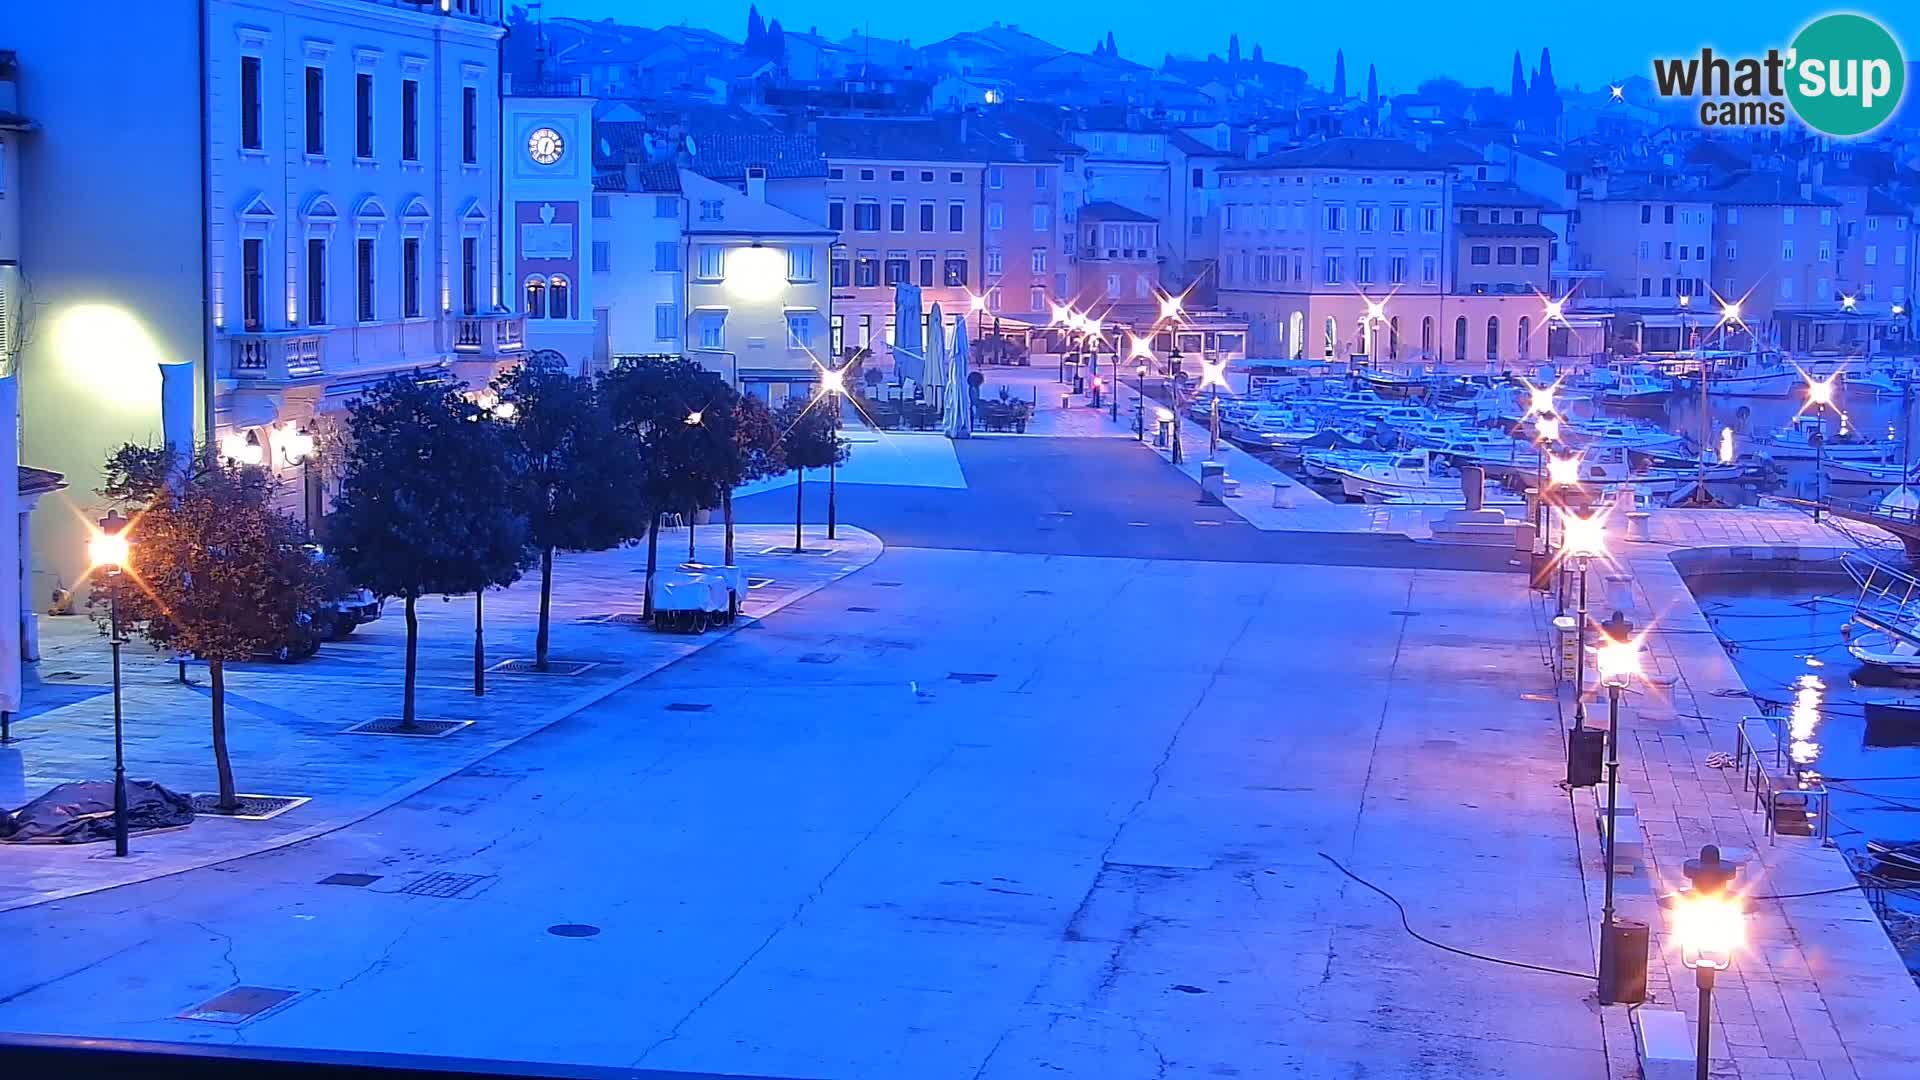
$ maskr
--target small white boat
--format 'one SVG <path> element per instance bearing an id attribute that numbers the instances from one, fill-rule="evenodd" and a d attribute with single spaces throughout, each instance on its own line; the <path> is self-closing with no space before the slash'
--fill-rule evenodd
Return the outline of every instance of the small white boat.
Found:
<path id="1" fill-rule="evenodd" d="M 1823 462 L 1823 471 L 1829 480 L 1837 483 L 1884 484 L 1901 485 L 1911 477 L 1911 470 L 1897 463 L 1837 460 L 1831 460 Z"/>
<path id="2" fill-rule="evenodd" d="M 1886 370 L 1870 370 L 1846 369 L 1840 374 L 1842 389 L 1848 394 L 1864 394 L 1876 397 L 1898 397 L 1904 392 L 1905 384 L 1895 379 L 1892 373 Z"/>
<path id="3" fill-rule="evenodd" d="M 1664 404 L 1674 391 L 1674 386 L 1670 380 L 1646 372 L 1626 371 L 1618 374 L 1611 385 L 1600 392 L 1600 399 L 1603 404 L 1619 407 L 1624 406 L 1648 406 Z"/>
<path id="4" fill-rule="evenodd" d="M 1920 647 L 1910 638 L 1895 635 L 1879 629 L 1863 629 L 1852 632 L 1847 642 L 1848 652 L 1863 665 L 1903 676 L 1920 676 Z"/>
<path id="5" fill-rule="evenodd" d="M 1307 450 L 1302 454 L 1301 467 L 1309 478 L 1321 480 L 1336 480 L 1340 471 L 1389 462 L 1397 456 L 1389 452 L 1341 448 L 1337 449 Z"/>
<path id="6" fill-rule="evenodd" d="M 1376 503 L 1395 495 L 1418 495 L 1459 490 L 1460 477 L 1444 458 L 1423 449 L 1398 453 L 1388 461 L 1333 468 L 1329 470 L 1340 481 L 1343 491 L 1349 498 Z"/>
<path id="7" fill-rule="evenodd" d="M 1784 398 L 1806 383 L 1806 377 L 1782 353 L 1771 351 L 1741 352 L 1719 351 L 1701 351 L 1696 356 L 1696 372 L 1684 380 L 1684 386 L 1698 391 L 1698 366 L 1705 365 L 1709 396 Z"/>
<path id="8" fill-rule="evenodd" d="M 1787 428 L 1769 437 L 1752 440 L 1752 449 L 1777 461 L 1883 461 L 1893 452 L 1894 444 L 1890 441 L 1875 442 L 1860 438 L 1857 433 L 1825 434 L 1823 446 L 1816 446 L 1814 436 L 1823 432 L 1823 417 L 1819 415 L 1802 415 L 1795 418 Z"/>

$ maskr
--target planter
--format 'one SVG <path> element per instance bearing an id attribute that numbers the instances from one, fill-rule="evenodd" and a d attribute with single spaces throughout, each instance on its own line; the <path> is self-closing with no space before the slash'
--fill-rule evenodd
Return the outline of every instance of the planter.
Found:
<path id="1" fill-rule="evenodd" d="M 1013 422 L 1015 432 L 1020 433 L 1025 433 L 1027 428 L 1027 420 L 1024 418 L 1016 418 Z"/>

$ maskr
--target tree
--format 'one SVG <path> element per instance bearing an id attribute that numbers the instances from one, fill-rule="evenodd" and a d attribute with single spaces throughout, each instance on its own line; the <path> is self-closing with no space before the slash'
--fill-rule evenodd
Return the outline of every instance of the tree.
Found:
<path id="1" fill-rule="evenodd" d="M 650 617 L 661 517 L 666 511 L 712 506 L 720 499 L 710 440 L 702 428 L 707 405 L 725 384 L 686 357 L 620 365 L 601 377 L 601 390 L 615 421 L 637 441 L 640 465 L 633 475 L 648 516 L 648 559 L 643 614 Z"/>
<path id="2" fill-rule="evenodd" d="M 104 591 L 120 627 L 133 629 L 158 648 L 203 658 L 209 670 L 212 743 L 218 777 L 218 811 L 231 814 L 240 810 L 227 742 L 224 663 L 249 659 L 287 641 L 323 600 L 322 567 L 306 548 L 301 524 L 273 508 L 273 483 L 267 470 L 224 462 L 211 453 L 190 458 L 171 450 L 126 445 L 108 457 L 101 494 L 134 513 L 126 529 L 130 555 L 124 572 L 107 580 Z"/>
<path id="3" fill-rule="evenodd" d="M 1118 54 L 1113 33 L 1110 29 L 1106 35 L 1104 42 L 1105 48 L 1105 55 L 1109 58 L 1117 58 Z"/>
<path id="4" fill-rule="evenodd" d="M 590 378 L 571 374 L 558 358 L 530 358 L 496 378 L 491 389 L 501 404 L 497 411 L 511 418 L 510 427 L 522 472 L 520 478 L 529 542 L 539 555 L 541 582 L 534 665 L 546 671 L 549 657 L 551 595 L 554 551 L 596 551 L 612 548 L 638 536 L 645 529 L 643 503 L 627 477 L 639 457 L 637 442 L 615 423 Z"/>
<path id="5" fill-rule="evenodd" d="M 732 498 L 734 488 L 742 484 L 783 474 L 787 471 L 782 434 L 768 405 L 753 394 L 742 394 L 734 398 L 733 441 L 733 471 L 730 482 L 723 486 L 721 493 L 725 532 L 724 552 L 725 564 L 731 566 L 734 562 L 734 520 Z"/>
<path id="6" fill-rule="evenodd" d="M 1379 95 L 1375 65 L 1370 63 L 1367 76 L 1366 95 L 1369 118 L 1368 122 L 1370 131 L 1376 130 L 1379 122 L 1378 110 L 1379 106 Z"/>
<path id="7" fill-rule="evenodd" d="M 1255 65 L 1265 64 L 1262 46 L 1256 42 L 1253 48 L 1251 59 Z"/>
<path id="8" fill-rule="evenodd" d="M 1337 100 L 1344 101 L 1347 97 L 1346 72 L 1343 50 L 1337 50 L 1332 94 Z"/>
<path id="9" fill-rule="evenodd" d="M 807 468 L 822 468 L 845 461 L 848 455 L 848 444 L 839 437 L 840 418 L 821 396 L 810 399 L 790 399 L 776 415 L 775 422 L 782 432 L 782 447 L 786 465 L 796 473 L 795 554 L 803 551 L 802 538 L 804 473 Z"/>
<path id="10" fill-rule="evenodd" d="M 340 563 L 350 579 L 380 595 L 403 599 L 407 634 L 401 726 L 414 728 L 418 630 L 416 603 L 422 596 L 464 594 L 513 583 L 528 564 L 528 523 L 518 491 L 520 466 L 505 426 L 491 421 L 454 386 L 427 384 L 397 374 L 376 385 L 349 406 L 350 448 L 345 477 L 335 502 L 330 531 Z"/>
<path id="11" fill-rule="evenodd" d="M 1241 52 L 1240 43 L 1237 33 L 1231 33 L 1229 41 L 1227 59 L 1230 64 L 1237 67 L 1241 61 Z"/>
<path id="12" fill-rule="evenodd" d="M 1518 111 L 1524 108 L 1527 97 L 1527 85 L 1525 73 L 1520 53 L 1516 50 L 1513 58 L 1510 93 L 1514 109 Z"/>
<path id="13" fill-rule="evenodd" d="M 1540 63 L 1535 75 L 1531 90 L 1531 102 L 1534 113 L 1541 119 L 1541 129 L 1546 132 L 1554 131 L 1562 109 L 1554 77 L 1549 49 L 1542 47 Z"/>
<path id="14" fill-rule="evenodd" d="M 750 5 L 744 48 L 748 55 L 764 55 L 767 28 L 760 14 L 757 10 L 757 5 Z"/>

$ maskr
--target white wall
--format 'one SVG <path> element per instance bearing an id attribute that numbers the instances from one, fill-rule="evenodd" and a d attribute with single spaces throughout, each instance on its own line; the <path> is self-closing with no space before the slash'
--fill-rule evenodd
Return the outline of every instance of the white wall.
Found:
<path id="1" fill-rule="evenodd" d="M 677 193 L 603 192 L 609 216 L 595 222 L 597 237 L 608 244 L 609 271 L 593 274 L 597 302 L 608 311 L 608 339 L 612 354 L 678 353 L 681 349 L 682 274 L 679 270 L 657 271 L 657 244 L 671 244 L 677 266 L 684 267 L 686 252 L 681 232 L 686 204 Z M 672 305 L 675 313 L 667 338 L 659 335 L 656 312 L 659 305 Z M 662 198 L 672 205 L 671 216 L 657 216 Z"/>

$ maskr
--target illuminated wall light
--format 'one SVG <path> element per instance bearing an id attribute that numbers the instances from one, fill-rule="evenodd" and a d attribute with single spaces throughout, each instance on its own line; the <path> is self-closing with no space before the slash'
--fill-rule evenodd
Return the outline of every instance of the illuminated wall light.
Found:
<path id="1" fill-rule="evenodd" d="M 784 256 L 781 250 L 758 246 L 731 249 L 725 255 L 725 285 L 730 294 L 740 299 L 752 302 L 764 302 L 779 296 L 787 285 Z"/>
<path id="2" fill-rule="evenodd" d="M 79 304 L 65 310 L 52 320 L 50 336 L 53 352 L 73 381 L 87 387 L 96 401 L 125 409 L 159 407 L 161 378 L 159 365 L 168 359 L 146 327 L 127 310 L 111 304 Z"/>

